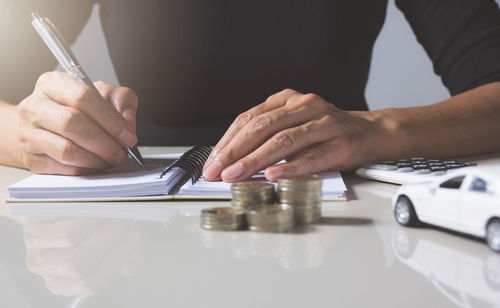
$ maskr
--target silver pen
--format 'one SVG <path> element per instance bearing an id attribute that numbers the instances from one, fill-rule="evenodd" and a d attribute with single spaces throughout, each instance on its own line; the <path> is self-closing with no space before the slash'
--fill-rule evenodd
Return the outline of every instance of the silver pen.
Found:
<path id="1" fill-rule="evenodd" d="M 78 62 L 69 45 L 55 26 L 46 17 L 42 18 L 38 13 L 32 13 L 32 25 L 63 68 L 74 78 L 86 85 L 98 93 L 100 93 Z M 144 166 L 144 160 L 136 145 L 131 148 L 127 148 L 129 155 L 142 166 Z"/>

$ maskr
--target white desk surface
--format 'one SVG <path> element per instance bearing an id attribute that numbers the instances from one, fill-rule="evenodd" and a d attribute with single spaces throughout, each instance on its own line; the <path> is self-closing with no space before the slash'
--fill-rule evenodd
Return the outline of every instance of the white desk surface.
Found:
<path id="1" fill-rule="evenodd" d="M 429 228 L 413 229 L 399 227 L 393 218 L 389 198 L 397 186 L 363 180 L 351 174 L 345 176 L 349 201 L 324 203 L 322 223 L 298 234 L 267 234 L 244 231 L 234 232 L 205 231 L 199 227 L 199 210 L 205 207 L 230 205 L 228 202 L 166 202 L 75 204 L 38 204 L 16 208 L 27 213 L 44 213 L 48 216 L 14 216 L 7 214 L 6 186 L 30 174 L 26 171 L 0 166 L 0 307 L 80 307 L 302 307 L 500 307 L 500 255 L 490 251 L 484 242 Z M 181 148 L 142 148 L 143 153 L 181 152 Z"/>

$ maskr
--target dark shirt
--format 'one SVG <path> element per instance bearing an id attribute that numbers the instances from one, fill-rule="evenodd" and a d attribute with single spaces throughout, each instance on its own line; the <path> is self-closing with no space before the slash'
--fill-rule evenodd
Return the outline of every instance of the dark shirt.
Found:
<path id="1" fill-rule="evenodd" d="M 54 67 L 55 61 L 29 25 L 29 11 L 36 10 L 52 19 L 70 40 L 74 40 L 87 19 L 93 2 L 99 2 L 102 6 L 101 17 L 112 60 L 121 84 L 135 90 L 139 96 L 138 131 L 140 143 L 150 145 L 163 145 L 214 144 L 238 114 L 264 101 L 270 95 L 288 87 L 305 93 L 315 92 L 342 109 L 351 110 L 367 110 L 364 94 L 373 45 L 385 19 L 387 0 L 334 1 L 330 0 L 265 0 L 245 1 L 223 0 L 141 0 L 59 1 L 9 0 L 16 11 L 11 18 L 18 30 L 23 32 L 23 41 L 10 36 L 11 41 L 7 48 L 2 50 L 1 72 L 19 71 L 4 84 L 5 75 L 0 76 L 0 97 L 15 103 L 30 94 L 37 76 Z M 494 0 L 398 0 L 397 5 L 402 10 L 433 62 L 435 70 L 453 95 L 489 82 L 500 81 L 500 13 Z M 29 61 L 21 60 L 23 54 L 28 54 Z"/>

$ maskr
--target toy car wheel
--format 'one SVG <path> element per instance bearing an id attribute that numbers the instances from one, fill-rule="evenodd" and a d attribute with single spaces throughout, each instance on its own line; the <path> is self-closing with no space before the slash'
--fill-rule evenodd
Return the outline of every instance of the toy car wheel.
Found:
<path id="1" fill-rule="evenodd" d="M 399 256 L 404 259 L 408 259 L 412 256 L 415 249 L 415 241 L 411 237 L 409 233 L 404 228 L 398 227 L 397 229 L 393 230 L 392 235 L 392 241 L 393 247 Z"/>
<path id="2" fill-rule="evenodd" d="M 394 212 L 395 218 L 398 223 L 404 226 L 417 226 L 418 220 L 414 207 L 412 203 L 408 197 L 401 195 L 403 196 L 399 196 L 396 202 Z"/>
<path id="3" fill-rule="evenodd" d="M 488 244 L 491 249 L 497 252 L 500 252 L 500 219 L 498 218 L 494 218 L 487 224 L 486 231 L 486 240 Z"/>

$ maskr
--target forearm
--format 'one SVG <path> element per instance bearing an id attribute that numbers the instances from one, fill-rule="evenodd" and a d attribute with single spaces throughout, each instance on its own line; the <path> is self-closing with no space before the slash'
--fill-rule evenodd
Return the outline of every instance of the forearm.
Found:
<path id="1" fill-rule="evenodd" d="M 388 137 L 381 148 L 380 156 L 389 159 L 413 156 L 436 157 L 455 157 L 500 151 L 500 82 L 485 85 L 463 93 L 441 102 L 429 106 L 395 109 L 386 109 L 367 113 L 368 117 L 378 122 L 384 127 Z"/>
<path id="2" fill-rule="evenodd" d="M 0 131 L 0 164 L 18 167 L 23 167 L 22 162 L 22 156 L 19 143 L 17 137 L 18 121 L 17 106 L 6 103 L 7 102 L 0 101 L 0 123 L 2 129 Z"/>

